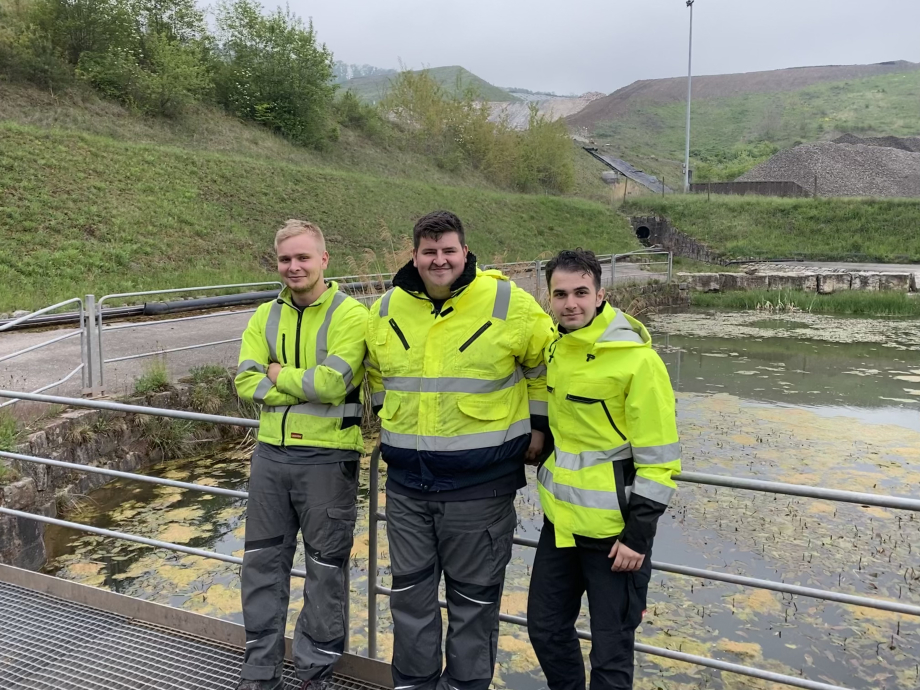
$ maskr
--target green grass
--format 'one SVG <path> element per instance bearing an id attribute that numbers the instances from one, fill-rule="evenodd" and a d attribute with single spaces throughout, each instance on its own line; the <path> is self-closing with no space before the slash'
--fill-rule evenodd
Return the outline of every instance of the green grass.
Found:
<path id="1" fill-rule="evenodd" d="M 448 66 L 427 69 L 429 75 L 451 93 L 458 93 L 468 86 L 473 86 L 481 100 L 499 102 L 516 102 L 520 99 L 506 91 L 491 84 L 460 66 Z M 340 88 L 344 91 L 351 90 L 362 100 L 376 102 L 382 99 L 389 87 L 390 79 L 395 75 L 379 75 L 375 76 L 354 78 L 343 83 Z"/>
<path id="2" fill-rule="evenodd" d="M 884 262 L 920 262 L 920 199 L 881 200 L 873 199 L 785 199 L 747 196 L 743 197 L 715 196 L 709 201 L 702 195 L 666 197 L 650 196 L 628 200 L 621 210 L 630 215 L 658 215 L 666 217 L 678 229 L 705 244 L 726 258 L 803 258 L 813 260 Z"/>
<path id="3" fill-rule="evenodd" d="M 761 309 L 768 311 L 783 311 L 798 310 L 811 313 L 840 315 L 902 317 L 920 317 L 920 299 L 901 292 L 875 292 L 847 291 L 826 295 L 802 291 L 784 291 L 756 290 L 718 293 L 694 293 L 691 300 L 692 306 L 722 309 L 742 309 L 746 310 Z"/>
<path id="4" fill-rule="evenodd" d="M 845 81 L 823 83 L 792 92 L 756 94 L 693 101 L 692 111 L 691 167 L 697 168 L 702 161 L 711 161 L 736 148 L 760 142 L 769 142 L 783 149 L 799 143 L 830 139 L 841 133 L 852 133 L 861 136 L 916 136 L 920 131 L 920 70 Z M 684 147 L 686 106 L 681 102 L 658 104 L 639 101 L 614 121 L 596 123 L 593 138 L 600 143 L 609 142 L 613 151 L 632 163 L 666 179 L 668 185 L 677 189 Z M 735 176 L 746 172 L 743 166 L 729 171 Z M 748 169 L 759 162 L 753 158 L 746 162 Z"/>
<path id="5" fill-rule="evenodd" d="M 349 257 L 383 270 L 384 257 L 405 244 L 415 220 L 428 211 L 443 207 L 457 212 L 467 227 L 470 246 L 483 262 L 535 259 L 540 253 L 578 245 L 604 252 L 629 250 L 638 246 L 625 220 L 605 205 L 580 199 L 515 194 L 319 168 L 287 162 L 156 145 L 127 143 L 109 138 L 0 122 L 0 286 L 0 311 L 35 308 L 77 295 L 274 279 L 273 233 L 287 217 L 310 218 L 324 229 L 332 259 L 330 272 L 350 270 Z"/>
<path id="6" fill-rule="evenodd" d="M 17 420 L 10 414 L 4 410 L 0 410 L 0 451 L 13 451 L 20 437 L 20 429 Z M 0 472 L 5 467 L 0 465 Z"/>
<path id="7" fill-rule="evenodd" d="M 135 393 L 143 395 L 164 391 L 168 389 L 170 384 L 167 370 L 164 362 L 158 360 L 154 360 L 145 368 L 145 372 L 135 380 Z"/>

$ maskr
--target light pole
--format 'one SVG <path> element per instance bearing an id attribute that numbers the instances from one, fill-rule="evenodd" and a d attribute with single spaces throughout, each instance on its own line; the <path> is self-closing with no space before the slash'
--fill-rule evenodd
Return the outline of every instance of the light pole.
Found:
<path id="1" fill-rule="evenodd" d="M 690 11 L 689 55 L 688 62 L 687 99 L 686 128 L 686 142 L 684 172 L 684 192 L 688 193 L 690 189 L 690 182 L 689 178 L 690 172 L 690 134 L 691 112 L 692 61 L 692 38 L 693 16 L 693 7 L 695 0 L 686 0 L 686 4 Z"/>

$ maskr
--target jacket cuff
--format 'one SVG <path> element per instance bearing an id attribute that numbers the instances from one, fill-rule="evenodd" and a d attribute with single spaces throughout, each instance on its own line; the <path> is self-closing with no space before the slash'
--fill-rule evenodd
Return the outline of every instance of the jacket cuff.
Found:
<path id="1" fill-rule="evenodd" d="M 530 415 L 531 428 L 534 430 L 543 432 L 545 434 L 549 433 L 550 429 L 549 420 L 548 416 L 533 414 Z"/>
<path id="2" fill-rule="evenodd" d="M 657 525 L 659 517 L 666 511 L 667 506 L 633 494 L 630 498 L 629 511 L 624 529 L 618 537 L 618 541 L 639 554 L 647 554 L 650 550 L 657 531 Z"/>

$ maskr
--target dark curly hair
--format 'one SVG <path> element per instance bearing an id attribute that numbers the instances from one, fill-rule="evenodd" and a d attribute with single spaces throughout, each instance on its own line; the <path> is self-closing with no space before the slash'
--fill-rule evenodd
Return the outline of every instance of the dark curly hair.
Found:
<path id="1" fill-rule="evenodd" d="M 601 286 L 602 268 L 593 251 L 577 248 L 573 250 L 563 250 L 547 263 L 545 270 L 547 287 L 551 287 L 552 274 L 557 270 L 568 272 L 593 275 L 595 289 L 599 290 Z"/>
<path id="2" fill-rule="evenodd" d="M 462 222 L 453 212 L 442 210 L 429 213 L 418 220 L 414 226 L 413 235 L 413 246 L 417 250 L 420 244 L 420 238 L 425 237 L 437 241 L 445 233 L 454 232 L 458 234 L 461 246 L 465 246 L 465 231 Z"/>

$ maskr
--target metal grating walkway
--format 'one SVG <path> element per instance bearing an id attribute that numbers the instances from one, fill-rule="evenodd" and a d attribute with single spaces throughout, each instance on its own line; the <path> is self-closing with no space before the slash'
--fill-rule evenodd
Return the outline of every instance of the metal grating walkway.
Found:
<path id="1" fill-rule="evenodd" d="M 236 690 L 243 653 L 241 649 L 86 606 L 10 584 L 0 582 L 0 689 L 12 690 Z M 335 690 L 380 690 L 378 686 L 336 675 Z M 299 685 L 288 662 L 285 671 L 285 690 L 295 690 Z"/>

